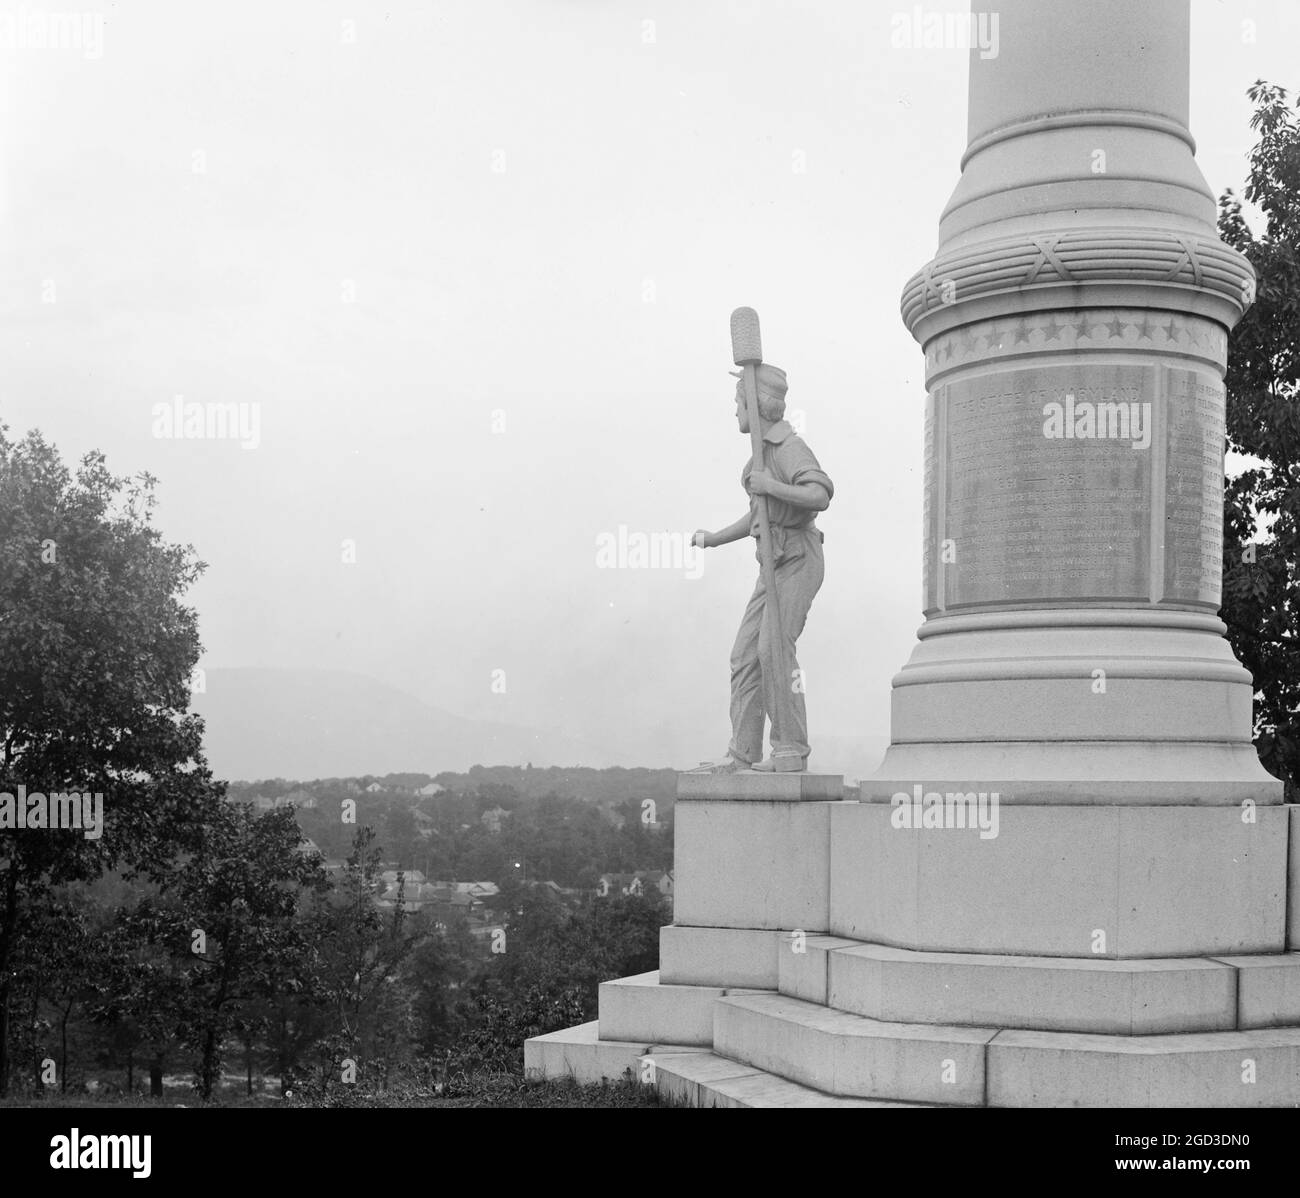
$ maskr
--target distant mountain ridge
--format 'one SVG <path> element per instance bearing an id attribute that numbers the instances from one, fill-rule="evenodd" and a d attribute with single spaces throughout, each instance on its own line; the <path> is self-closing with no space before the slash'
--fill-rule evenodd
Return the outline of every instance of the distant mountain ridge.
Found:
<path id="1" fill-rule="evenodd" d="M 353 777 L 401 770 L 462 773 L 479 764 L 602 767 L 615 764 L 602 748 L 541 730 L 464 718 L 432 706 L 413 695 L 365 675 L 342 671 L 259 668 L 215 668 L 205 671 L 205 690 L 193 696 L 193 709 L 205 719 L 205 752 L 217 778 L 228 779 Z"/>
<path id="2" fill-rule="evenodd" d="M 540 729 L 466 718 L 434 706 L 412 694 L 363 674 L 334 670 L 251 668 L 208 668 L 204 692 L 193 695 L 193 709 L 205 719 L 205 750 L 216 777 L 227 780 L 349 778 L 409 771 L 427 774 L 465 773 L 475 766 L 606 768 L 626 764 L 605 746 Z M 815 772 L 839 772 L 854 780 L 873 770 L 888 743 L 888 736 L 870 735 L 852 737 L 820 734 L 814 728 L 811 767 Z M 684 769 L 697 763 L 683 760 Z"/>

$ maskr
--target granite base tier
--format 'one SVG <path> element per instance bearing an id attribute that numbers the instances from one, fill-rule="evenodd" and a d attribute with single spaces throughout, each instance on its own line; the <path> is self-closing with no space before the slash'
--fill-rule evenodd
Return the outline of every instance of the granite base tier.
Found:
<path id="1" fill-rule="evenodd" d="M 861 961 L 903 967 L 896 980 L 914 997 L 941 984 L 937 970 L 947 970 L 950 991 L 964 970 L 1004 971 L 1007 983 L 1030 967 L 1023 961 L 927 961 L 932 954 L 912 954 L 910 960 L 872 946 L 814 936 L 796 953 L 799 932 L 782 949 L 800 962 L 782 970 L 783 988 L 807 987 L 821 969 L 830 1006 L 784 992 L 659 985 L 654 973 L 602 986 L 602 1024 L 609 1012 L 608 1036 L 597 1022 L 531 1039 L 525 1046 L 525 1074 L 532 1080 L 571 1078 L 586 1082 L 632 1080 L 655 1086 L 670 1104 L 692 1106 L 839 1106 L 843 1105 L 1249 1107 L 1300 1105 L 1300 1031 L 1296 956 L 1169 963 L 1169 977 L 1141 980 L 1141 971 L 1111 962 L 1075 962 L 1076 1016 L 1084 1018 L 1100 984 L 1104 1005 L 1115 984 L 1106 977 L 1127 972 L 1128 999 L 1147 988 L 1134 1009 L 1162 1013 L 1165 1027 L 1203 1023 L 1209 1010 L 1225 1011 L 1223 981 L 1231 979 L 1234 1026 L 1213 1030 L 1120 1034 L 1068 1031 L 876 1018 L 837 1007 L 884 989 L 860 976 Z M 1025 1001 L 1051 1006 L 1043 995 L 1056 986 L 1059 1001 L 1069 990 L 1070 972 L 1056 963 L 1021 992 Z M 981 1002 L 985 1013 L 1003 1019 L 1007 1010 L 988 1005 L 988 984 L 967 989 L 967 1015 Z M 1176 982 L 1199 972 L 1215 983 L 1179 999 Z M 688 1035 L 695 1043 L 665 1042 L 640 1030 Z M 916 1013 L 937 1019 L 945 1014 L 932 996 Z M 1290 1020 L 1285 1026 L 1244 1026 L 1248 1020 Z M 711 1018 L 711 1032 L 704 1036 L 704 1014 Z M 1035 1014 L 1013 1015 L 1022 1023 Z"/>
<path id="2" fill-rule="evenodd" d="M 933 792 L 918 785 L 907 802 L 830 804 L 830 891 L 828 931 L 835 935 L 902 948 L 938 952 L 1123 959 L 1276 953 L 1286 949 L 1290 807 L 1104 806 L 999 806 L 990 795 Z"/>

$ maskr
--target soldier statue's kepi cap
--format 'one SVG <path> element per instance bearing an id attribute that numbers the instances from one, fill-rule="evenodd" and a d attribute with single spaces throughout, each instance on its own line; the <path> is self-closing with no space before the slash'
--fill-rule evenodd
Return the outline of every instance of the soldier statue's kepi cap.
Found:
<path id="1" fill-rule="evenodd" d="M 759 364 L 756 370 L 756 380 L 759 390 L 773 395 L 779 398 L 784 396 L 788 389 L 788 385 L 786 373 L 782 368 L 764 362 Z M 728 372 L 734 377 L 743 378 L 743 370 Z"/>

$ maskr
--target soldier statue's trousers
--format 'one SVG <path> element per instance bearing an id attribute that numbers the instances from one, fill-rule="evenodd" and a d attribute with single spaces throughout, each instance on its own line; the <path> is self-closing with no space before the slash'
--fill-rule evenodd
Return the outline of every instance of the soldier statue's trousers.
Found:
<path id="1" fill-rule="evenodd" d="M 772 720 L 771 739 L 773 755 L 806 757 L 809 753 L 804 690 L 795 655 L 795 644 L 825 573 L 821 531 L 814 528 L 778 530 L 784 543 L 775 570 L 779 612 L 779 628 L 773 628 L 768 613 L 765 585 L 761 569 L 755 590 L 748 603 L 731 654 L 731 707 L 732 739 L 728 753 L 748 765 L 761 760 L 765 716 Z M 777 689 L 783 689 L 789 701 L 778 704 Z"/>

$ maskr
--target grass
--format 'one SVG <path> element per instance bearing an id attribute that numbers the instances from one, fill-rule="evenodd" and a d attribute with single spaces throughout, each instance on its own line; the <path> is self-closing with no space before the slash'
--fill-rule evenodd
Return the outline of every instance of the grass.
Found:
<path id="1" fill-rule="evenodd" d="M 655 1088 L 627 1080 L 601 1084 L 581 1084 L 571 1079 L 526 1083 L 515 1074 L 476 1076 L 446 1095 L 410 1087 L 396 1088 L 383 1092 L 349 1090 L 318 1099 L 282 1098 L 277 1093 L 265 1092 L 247 1095 L 243 1085 L 226 1084 L 217 1100 L 204 1104 L 191 1088 L 176 1086 L 165 1086 L 163 1098 L 131 1097 L 122 1095 L 60 1094 L 13 1096 L 0 1101 L 0 1107 L 82 1109 L 235 1107 L 324 1108 L 330 1107 L 407 1108 L 530 1108 L 593 1109 L 665 1107 Z"/>

